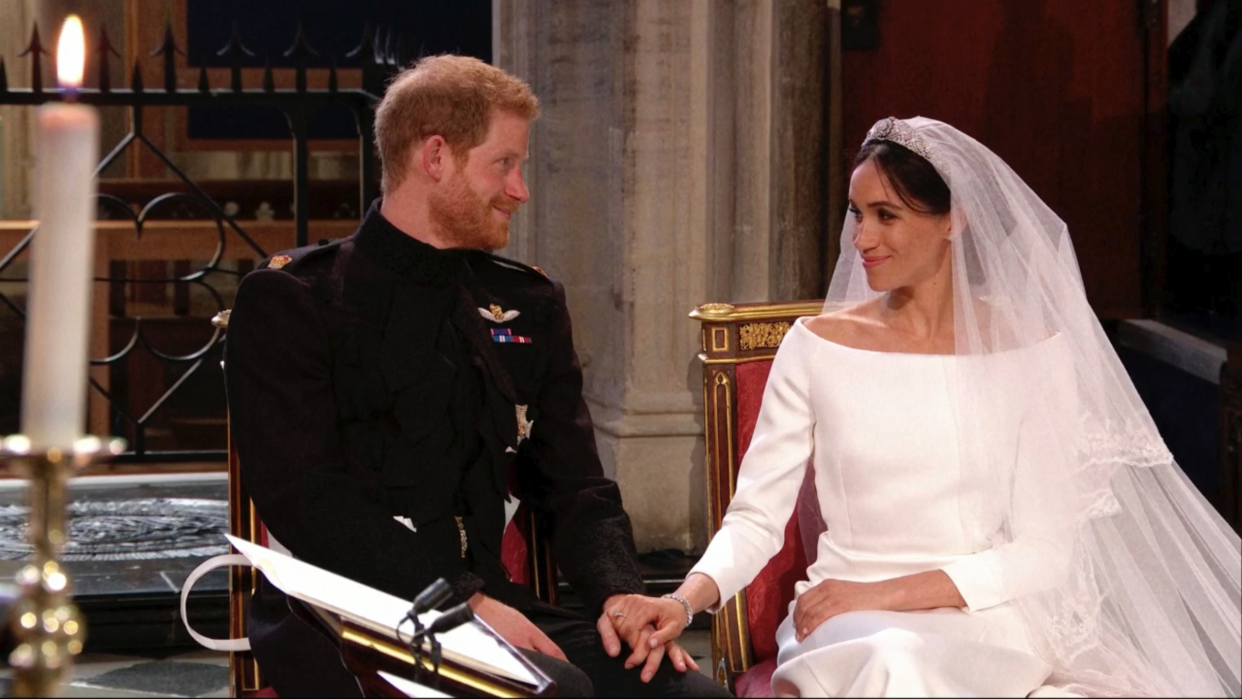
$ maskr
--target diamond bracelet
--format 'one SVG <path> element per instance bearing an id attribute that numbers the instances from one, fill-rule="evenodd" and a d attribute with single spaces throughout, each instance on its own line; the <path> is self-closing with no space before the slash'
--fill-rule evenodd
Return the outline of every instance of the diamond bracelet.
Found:
<path id="1" fill-rule="evenodd" d="M 686 598 L 679 594 L 675 593 L 670 593 L 668 594 L 662 595 L 662 598 L 672 599 L 680 603 L 686 612 L 687 618 L 686 622 L 683 628 L 688 628 L 693 620 L 693 608 Z"/>

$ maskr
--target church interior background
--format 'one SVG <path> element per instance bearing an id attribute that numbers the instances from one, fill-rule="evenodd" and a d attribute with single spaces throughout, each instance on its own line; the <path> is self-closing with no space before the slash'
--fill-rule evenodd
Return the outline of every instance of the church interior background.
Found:
<path id="1" fill-rule="evenodd" d="M 837 252 L 850 158 L 868 127 L 881 117 L 922 115 L 947 121 L 992 147 L 1068 222 L 1089 296 L 1175 456 L 1204 495 L 1237 527 L 1242 456 L 1242 349 L 1237 313 L 1242 297 L 1242 224 L 1237 165 L 1212 155 L 1242 148 L 1238 109 L 1212 90 L 1226 70 L 1207 59 L 1242 36 L 1224 0 L 967 0 L 948 9 L 918 0 L 526 0 L 5 0 L 0 12 L 0 435 L 18 432 L 33 154 L 32 86 L 54 74 L 45 49 L 68 13 L 82 16 L 89 44 L 85 87 L 146 93 L 102 108 L 101 155 L 132 140 L 100 173 L 88 431 L 127 439 L 127 452 L 70 482 L 70 539 L 63 555 L 90 633 L 67 694 L 227 696 L 227 659 L 197 648 L 181 626 L 176 602 L 185 576 L 200 560 L 225 551 L 227 421 L 220 361 L 225 332 L 210 321 L 229 306 L 238 280 L 263 257 L 301 242 L 349 235 L 376 191 L 368 121 L 344 99 L 270 105 L 203 99 L 215 91 L 302 89 L 380 95 L 385 77 L 419 56 L 449 51 L 479 56 L 528 80 L 544 105 L 525 172 L 534 198 L 515 217 L 506 254 L 545 269 L 565 284 L 604 467 L 621 486 L 652 591 L 675 585 L 707 543 L 699 325 L 686 314 L 701 303 L 822 299 Z M 24 480 L 0 478 L 0 579 L 10 579 L 26 556 Z M 190 613 L 204 634 L 227 633 L 227 581 L 222 573 L 203 579 L 190 599 Z M 706 656 L 708 640 L 701 629 L 690 650 Z"/>

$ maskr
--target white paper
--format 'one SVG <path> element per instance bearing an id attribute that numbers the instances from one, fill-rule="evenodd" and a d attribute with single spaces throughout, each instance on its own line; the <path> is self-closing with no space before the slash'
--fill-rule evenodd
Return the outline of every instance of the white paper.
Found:
<path id="1" fill-rule="evenodd" d="M 396 628 L 411 607 L 411 602 L 383 592 L 288 556 L 229 535 L 228 540 L 274 585 L 287 594 L 342 616 L 388 638 L 397 639 Z M 536 679 L 520 661 L 474 621 L 435 636 L 441 645 L 444 656 L 465 665 L 532 685 L 538 684 Z M 421 622 L 427 626 L 442 613 L 432 610 L 420 615 Z M 413 625 L 407 622 L 402 629 L 403 635 L 413 632 Z"/>
<path id="2" fill-rule="evenodd" d="M 397 689 L 409 697 L 420 699 L 436 699 L 449 697 L 451 696 L 427 686 L 383 671 L 378 671 L 378 675 Z"/>

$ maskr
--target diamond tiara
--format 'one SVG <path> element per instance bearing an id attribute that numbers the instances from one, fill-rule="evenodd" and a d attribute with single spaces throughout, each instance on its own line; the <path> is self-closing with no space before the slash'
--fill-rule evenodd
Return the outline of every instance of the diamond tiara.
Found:
<path id="1" fill-rule="evenodd" d="M 875 141 L 885 141 L 898 144 L 908 149 L 934 164 L 934 158 L 933 151 L 923 138 L 906 122 L 892 117 L 888 117 L 877 122 L 869 131 L 863 143 L 864 146 Z"/>

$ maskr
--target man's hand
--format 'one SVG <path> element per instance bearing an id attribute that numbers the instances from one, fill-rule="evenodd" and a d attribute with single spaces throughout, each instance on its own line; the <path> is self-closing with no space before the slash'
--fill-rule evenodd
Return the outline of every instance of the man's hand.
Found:
<path id="1" fill-rule="evenodd" d="M 606 600 L 597 625 L 605 649 L 610 657 L 617 657 L 621 650 L 621 640 L 630 646 L 633 651 L 624 664 L 627 670 L 644 664 L 641 676 L 642 682 L 650 682 L 666 654 L 678 672 L 684 672 L 689 668 L 699 671 L 699 667 L 690 654 L 673 641 L 685 627 L 686 617 L 684 606 L 674 600 L 636 595 L 614 595 Z"/>
<path id="2" fill-rule="evenodd" d="M 799 596 L 793 614 L 793 619 L 796 638 L 800 643 L 818 626 L 832 617 L 851 611 L 889 609 L 883 583 L 862 583 L 831 579 L 826 579 Z"/>
<path id="3" fill-rule="evenodd" d="M 568 662 L 562 650 L 537 627 L 518 611 L 480 592 L 471 597 L 469 603 L 475 614 L 512 645 L 541 653 Z"/>

